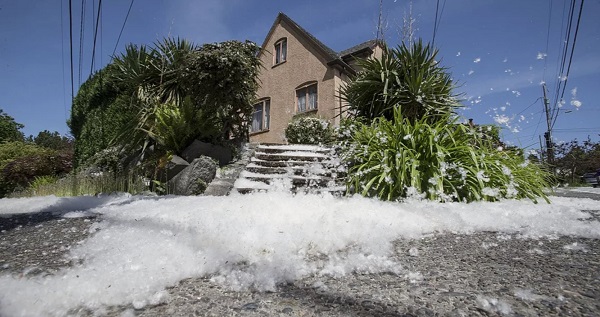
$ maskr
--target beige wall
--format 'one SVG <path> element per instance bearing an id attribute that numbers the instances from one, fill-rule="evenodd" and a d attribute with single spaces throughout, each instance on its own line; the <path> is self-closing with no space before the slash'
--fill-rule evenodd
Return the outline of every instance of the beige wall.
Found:
<path id="1" fill-rule="evenodd" d="M 327 59 L 300 36 L 286 22 L 282 20 L 281 24 L 276 27 L 267 42 L 260 56 L 263 66 L 259 78 L 261 86 L 258 91 L 258 98 L 270 97 L 270 128 L 268 132 L 254 133 L 250 135 L 250 142 L 271 143 L 286 143 L 284 131 L 288 124 L 296 113 L 296 89 L 303 84 L 310 82 L 316 82 L 318 86 L 318 110 L 312 113 L 331 121 L 336 114 L 334 109 L 339 105 L 339 101 L 335 96 L 337 95 L 336 86 L 339 80 L 339 72 L 327 66 Z M 287 40 L 287 61 L 273 67 L 274 43 L 285 37 Z"/>

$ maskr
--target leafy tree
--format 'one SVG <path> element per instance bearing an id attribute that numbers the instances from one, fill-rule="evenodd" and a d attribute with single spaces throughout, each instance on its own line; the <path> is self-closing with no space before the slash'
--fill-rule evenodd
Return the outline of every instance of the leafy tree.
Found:
<path id="1" fill-rule="evenodd" d="M 378 117 L 383 117 L 389 120 L 394 120 L 394 109 L 398 107 L 402 110 L 403 117 L 413 120 L 426 116 L 431 120 L 436 120 L 460 107 L 457 97 L 453 92 L 455 86 L 446 68 L 442 67 L 436 57 L 438 52 L 428 44 L 424 45 L 420 39 L 411 46 L 405 43 L 393 49 L 385 47 L 381 59 L 368 59 L 358 60 L 358 64 L 361 70 L 351 82 L 341 89 L 340 94 L 349 104 L 349 112 L 357 116 L 366 118 L 369 122 Z"/>
<path id="2" fill-rule="evenodd" d="M 45 130 L 38 133 L 37 137 L 30 136 L 29 141 L 39 146 L 59 151 L 61 150 L 72 151 L 73 144 L 71 139 L 65 136 L 61 136 L 57 131 L 53 132 L 47 131 L 49 130 Z"/>
<path id="3" fill-rule="evenodd" d="M 14 118 L 10 116 L 1 109 L 0 110 L 0 143 L 11 141 L 23 141 L 24 137 L 23 133 L 19 130 L 23 128 L 25 125 L 15 122 Z"/>
<path id="4" fill-rule="evenodd" d="M 580 142 L 576 140 L 557 144 L 554 144 L 555 158 L 555 162 L 554 166 L 557 178 L 562 182 L 572 184 L 579 184 L 581 181 L 580 177 L 584 174 L 589 172 L 593 172 L 600 168 L 600 142 L 594 142 L 588 137 L 587 141 Z"/>

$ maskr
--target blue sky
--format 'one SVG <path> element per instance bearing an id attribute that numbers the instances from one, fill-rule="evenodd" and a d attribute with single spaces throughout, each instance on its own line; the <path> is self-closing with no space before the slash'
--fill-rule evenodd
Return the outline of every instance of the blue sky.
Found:
<path id="1" fill-rule="evenodd" d="M 457 91 L 464 93 L 466 109 L 460 112 L 464 119 L 473 118 L 477 124 L 501 123 L 503 138 L 513 144 L 534 149 L 539 148 L 538 138 L 546 129 L 540 82 L 547 81 L 551 105 L 555 102 L 556 85 L 559 81 L 558 68 L 570 2 L 563 0 L 529 0 L 525 1 L 481 0 L 441 1 L 437 16 L 441 16 L 435 43 L 442 61 L 460 85 Z M 254 41 L 261 45 L 278 12 L 283 12 L 333 49 L 339 51 L 375 37 L 379 5 L 377 0 L 280 1 L 270 0 L 231 0 L 175 1 L 137 0 L 134 5 L 117 48 L 117 54 L 127 43 L 148 44 L 167 36 L 179 36 L 199 44 L 233 39 Z M 68 1 L 0 1 L 0 108 L 25 125 L 23 132 L 28 135 L 47 129 L 68 135 L 66 123 L 70 112 L 70 94 Z M 559 141 L 584 140 L 589 134 L 593 140 L 600 140 L 600 109 L 598 105 L 600 74 L 600 0 L 586 0 L 584 6 L 574 56 L 564 95 L 565 102 L 556 121 L 554 137 Z M 130 3 L 124 0 L 104 0 L 94 69 L 109 62 Z M 79 71 L 80 25 L 81 1 L 73 1 L 75 61 L 75 88 L 90 75 L 93 37 L 92 22 L 95 16 L 92 11 L 99 1 L 87 0 L 81 76 Z M 406 0 L 384 0 L 385 37 L 390 45 L 399 43 L 402 22 L 411 2 Z M 412 4 L 418 37 L 426 41 L 432 40 L 437 0 L 414 0 Z"/>

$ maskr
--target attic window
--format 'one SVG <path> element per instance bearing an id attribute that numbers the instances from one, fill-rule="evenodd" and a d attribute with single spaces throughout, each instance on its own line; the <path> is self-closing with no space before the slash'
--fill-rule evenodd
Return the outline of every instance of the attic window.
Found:
<path id="1" fill-rule="evenodd" d="M 274 64 L 275 65 L 285 62 L 287 58 L 287 40 L 288 39 L 284 38 L 275 43 L 275 47 Z"/>

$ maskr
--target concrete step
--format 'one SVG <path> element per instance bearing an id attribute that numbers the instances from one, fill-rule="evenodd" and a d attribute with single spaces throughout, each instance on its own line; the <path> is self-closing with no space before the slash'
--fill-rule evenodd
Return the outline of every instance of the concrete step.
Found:
<path id="1" fill-rule="evenodd" d="M 346 176 L 346 172 L 343 170 L 339 170 L 333 169 L 329 166 L 324 166 L 320 164 L 316 167 L 311 164 L 302 165 L 287 167 L 277 167 L 267 166 L 251 163 L 247 165 L 245 170 L 251 172 L 255 173 L 268 174 L 274 174 L 297 175 L 301 176 L 318 175 L 323 176 L 336 177 L 340 178 Z"/>
<path id="2" fill-rule="evenodd" d="M 326 168 L 335 168 L 339 166 L 337 162 L 328 158 L 324 159 L 320 161 L 302 160 L 294 160 L 296 159 L 288 160 L 266 160 L 254 157 L 249 161 L 253 164 L 262 166 L 267 167 L 303 167 L 311 165 L 317 163 L 322 165 Z"/>
<path id="3" fill-rule="evenodd" d="M 345 196 L 346 189 L 345 187 L 341 187 L 333 189 L 325 188 L 317 188 L 319 189 L 311 188 L 300 187 L 298 188 L 294 188 L 289 191 L 295 194 L 299 193 L 308 194 L 330 194 L 337 197 Z M 241 194 L 246 194 L 260 192 L 267 192 L 268 189 L 244 188 L 235 188 L 236 191 Z"/>
<path id="4" fill-rule="evenodd" d="M 345 169 L 335 155 L 335 151 L 329 148 L 311 145 L 258 145 L 249 163 L 234 184 L 234 190 L 243 193 L 266 191 L 289 191 L 293 193 L 331 193 L 337 195 L 345 195 L 346 188 L 344 179 L 346 175 Z"/>
<path id="5" fill-rule="evenodd" d="M 257 151 L 267 153 L 271 153 L 294 152 L 307 152 L 327 154 L 331 153 L 333 149 L 314 145 L 260 145 L 257 147 Z"/>
<path id="6" fill-rule="evenodd" d="M 269 161 L 316 161 L 322 161 L 329 158 L 329 156 L 325 154 L 312 152 L 298 151 L 288 151 L 277 153 L 268 153 L 256 151 L 255 158 L 262 160 Z"/>

